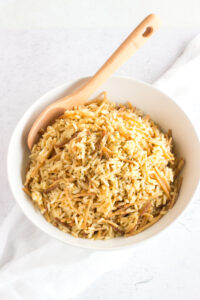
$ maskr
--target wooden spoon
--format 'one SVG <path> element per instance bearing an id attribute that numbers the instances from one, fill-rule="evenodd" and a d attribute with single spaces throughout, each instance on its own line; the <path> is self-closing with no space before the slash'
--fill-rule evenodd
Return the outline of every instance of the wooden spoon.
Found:
<path id="1" fill-rule="evenodd" d="M 71 94 L 64 97 L 49 105 L 38 117 L 35 121 L 28 135 L 27 143 L 30 150 L 39 137 L 39 131 L 45 128 L 68 109 L 71 109 L 72 107 L 82 105 L 87 102 L 88 99 L 114 72 L 136 52 L 149 38 L 160 26 L 160 20 L 158 16 L 154 14 L 151 14 L 145 18 L 135 29 L 119 47 L 97 72 L 94 76 L 89 79 L 86 83 L 77 90 Z"/>

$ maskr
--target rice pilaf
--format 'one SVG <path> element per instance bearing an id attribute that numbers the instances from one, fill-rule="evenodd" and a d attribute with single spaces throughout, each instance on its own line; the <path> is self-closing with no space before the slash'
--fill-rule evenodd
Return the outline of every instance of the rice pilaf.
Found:
<path id="1" fill-rule="evenodd" d="M 106 239 L 121 236 L 129 236 L 139 233 L 159 220 L 175 204 L 182 180 L 179 174 L 184 163 L 183 159 L 177 159 L 173 148 L 172 134 L 170 130 L 165 134 L 149 117 L 131 105 L 118 105 L 109 102 L 104 92 L 103 99 L 99 98 L 84 106 L 77 107 L 67 111 L 50 126 L 49 125 L 37 144 L 35 144 L 31 152 L 29 169 L 26 175 L 26 180 L 23 188 L 47 220 L 59 229 L 76 237 L 92 239 Z"/>

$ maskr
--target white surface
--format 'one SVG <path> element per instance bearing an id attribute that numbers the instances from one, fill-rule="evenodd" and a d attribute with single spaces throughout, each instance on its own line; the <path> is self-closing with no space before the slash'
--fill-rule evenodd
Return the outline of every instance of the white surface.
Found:
<path id="1" fill-rule="evenodd" d="M 0 32 L 0 39 L 0 79 L 1 83 L 0 96 L 1 140 L 0 154 L 1 160 L 1 213 L 0 217 L 1 223 L 14 202 L 7 184 L 5 164 L 6 151 L 9 137 L 17 121 L 32 102 L 51 88 L 61 83 L 77 77 L 88 75 L 93 72 L 120 41 L 124 31 L 117 32 L 112 30 L 98 31 L 80 31 L 75 32 L 69 31 L 44 31 L 19 33 L 15 32 Z M 76 299 L 126 299 L 170 299 L 199 299 L 199 280 L 200 276 L 199 265 L 199 256 L 200 246 L 199 239 L 200 225 L 199 220 L 200 200 L 195 200 L 185 215 L 173 226 L 157 239 L 151 241 L 143 248 L 132 250 L 133 256 L 119 269 L 106 274 L 85 292 Z M 169 66 L 182 51 L 185 45 L 194 35 L 196 31 L 174 31 L 162 31 L 152 41 L 124 66 L 120 70 L 118 74 L 134 77 L 148 81 L 154 81 Z M 19 252 L 13 246 L 12 241 L 9 237 L 7 244 L 12 251 L 5 257 L 7 262 L 3 267 L 6 268 L 12 258 L 18 257 L 18 265 L 20 270 Z M 29 224 L 25 218 L 20 217 L 19 226 L 11 230 L 10 235 L 15 234 L 18 238 L 18 229 L 24 223 Z M 19 240 L 18 249 L 23 250 L 26 244 L 24 239 Z M 33 226 L 28 236 L 39 234 Z M 46 236 L 41 233 L 41 241 L 46 242 Z M 23 284 L 18 288 L 17 293 L 22 293 Z M 59 286 L 53 285 L 51 290 L 55 291 Z M 0 298 L 8 300 L 6 294 Z M 56 272 L 55 277 L 60 276 Z M 84 269 L 87 274 L 87 268 Z M 36 292 L 33 287 L 32 291 Z"/>
<path id="2" fill-rule="evenodd" d="M 128 26 L 132 28 L 143 18 L 148 14 L 153 12 L 159 14 L 162 20 L 164 27 L 172 27 L 179 26 L 183 28 L 190 26 L 194 28 L 200 25 L 199 11 L 200 11 L 200 0 L 170 0 L 166 1 L 152 0 L 73 0 L 0 0 L 0 28 L 19 28 L 21 29 L 46 28 L 102 28 L 115 27 L 120 28 Z"/>
<path id="3" fill-rule="evenodd" d="M 39 211 L 35 210 L 29 198 L 21 189 L 21 185 L 25 177 L 28 160 L 30 153 L 27 146 L 27 135 L 36 117 L 47 105 L 69 93 L 83 84 L 84 79 L 60 86 L 50 91 L 34 103 L 23 116 L 17 125 L 14 132 L 9 146 L 8 155 L 8 176 L 10 185 L 13 195 L 27 217 L 39 228 L 51 236 L 69 245 L 92 249 L 120 249 L 131 246 L 136 246 L 159 233 L 173 222 L 180 215 L 191 200 L 197 187 L 200 175 L 200 165 L 199 156 L 200 148 L 198 139 L 194 129 L 190 121 L 178 105 L 167 96 L 151 86 L 135 80 L 121 77 L 112 77 L 107 80 L 93 96 L 96 97 L 104 91 L 107 91 L 109 99 L 118 103 L 123 103 L 132 102 L 132 105 L 138 107 L 143 111 L 149 114 L 154 121 L 159 124 L 166 133 L 169 127 L 172 129 L 177 151 L 187 162 L 183 171 L 184 182 L 182 186 L 178 201 L 174 208 L 158 222 L 138 235 L 127 238 L 117 238 L 104 241 L 100 240 L 95 241 L 91 240 L 76 238 L 59 230 L 46 221 Z M 193 96 L 193 91 L 198 96 L 198 86 L 196 70 L 200 67 L 200 59 L 194 63 L 188 61 L 188 55 L 185 51 L 181 59 L 183 67 L 178 71 L 177 63 L 169 72 L 172 74 L 172 78 L 166 75 L 166 80 L 162 79 L 157 83 L 158 89 L 161 84 L 167 90 L 168 84 L 171 88 L 171 93 L 173 97 L 173 87 L 177 96 L 175 99 L 187 112 L 189 111 L 192 119 L 196 122 L 196 128 L 200 127 L 199 117 L 200 109 Z M 192 43 L 189 60 L 193 58 L 193 54 L 195 49 L 195 45 L 200 46 L 200 36 Z M 188 84 L 188 65 L 193 73 L 194 79 Z M 187 100 L 188 97 L 194 98 L 191 109 L 188 109 Z M 188 92 L 183 99 L 182 93 L 187 89 Z M 183 123 L 184 125 L 184 136 L 182 133 Z M 119 261 L 119 257 L 112 257 Z M 103 260 L 104 254 L 101 255 Z"/>

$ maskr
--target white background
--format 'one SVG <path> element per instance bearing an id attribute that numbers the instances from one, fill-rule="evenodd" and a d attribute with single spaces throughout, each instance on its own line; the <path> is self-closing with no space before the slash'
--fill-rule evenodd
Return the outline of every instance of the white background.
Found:
<path id="1" fill-rule="evenodd" d="M 139 52 L 117 72 L 119 75 L 130 76 L 152 83 L 172 64 L 181 53 L 186 45 L 200 30 L 200 0 L 171 0 L 165 1 L 157 0 L 103 0 L 99 1 L 91 0 L 0 0 L 0 101 L 1 141 L 0 153 L 1 163 L 0 173 L 1 195 L 0 224 L 15 203 L 9 189 L 6 177 L 6 158 L 7 148 L 10 136 L 17 122 L 27 108 L 39 97 L 50 89 L 69 80 L 84 76 L 91 75 L 112 52 L 123 39 L 145 15 L 151 12 L 159 13 L 163 22 L 163 29 Z M 161 237 L 160 243 L 156 240 L 149 242 L 148 249 L 155 249 L 155 242 L 159 245 L 156 255 L 142 248 L 133 249 L 133 260 L 128 262 L 119 269 L 105 274 L 75 300 L 125 299 L 150 300 L 170 299 L 175 300 L 200 299 L 199 288 L 200 278 L 199 237 L 200 229 L 199 220 L 200 202 L 196 201 L 179 221 Z"/>
<path id="2" fill-rule="evenodd" d="M 22 29 L 39 28 L 77 28 L 81 27 L 92 28 L 102 28 L 115 27 L 120 28 L 129 26 L 131 27 L 138 22 L 146 15 L 152 12 L 159 14 L 163 21 L 164 27 L 179 27 L 183 28 L 188 27 L 195 27 L 200 25 L 200 20 L 199 16 L 200 10 L 200 0 L 113 0 L 0 0 L 0 27 L 5 28 L 18 28 Z"/>

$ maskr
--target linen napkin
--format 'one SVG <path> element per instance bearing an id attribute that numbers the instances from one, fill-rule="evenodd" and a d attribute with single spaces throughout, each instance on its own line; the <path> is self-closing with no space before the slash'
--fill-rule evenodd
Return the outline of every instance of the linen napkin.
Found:
<path id="1" fill-rule="evenodd" d="M 98 251 L 94 252 L 71 247 L 54 240 L 44 234 L 26 219 L 17 204 L 7 217 L 0 228 L 0 300 L 21 299 L 30 300 L 40 299 L 44 300 L 49 299 L 57 299 L 62 300 L 72 298 L 79 294 L 104 273 L 120 266 L 133 255 L 133 250 L 113 251 L 104 252 Z M 180 57 L 172 67 L 154 85 L 164 91 L 176 101 L 185 111 L 189 116 L 195 127 L 199 130 L 200 126 L 199 116 L 200 110 L 199 100 L 200 96 L 199 76 L 200 72 L 200 36 L 197 36 L 188 46 Z"/>

